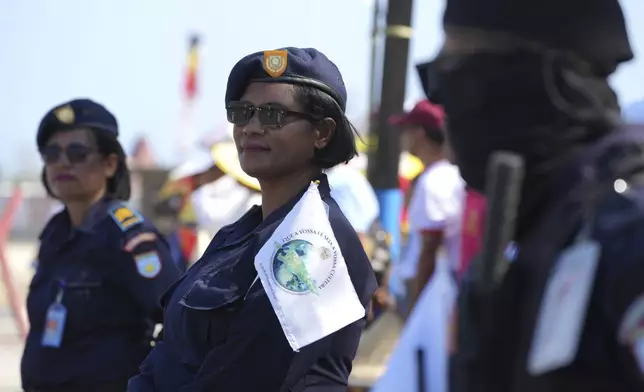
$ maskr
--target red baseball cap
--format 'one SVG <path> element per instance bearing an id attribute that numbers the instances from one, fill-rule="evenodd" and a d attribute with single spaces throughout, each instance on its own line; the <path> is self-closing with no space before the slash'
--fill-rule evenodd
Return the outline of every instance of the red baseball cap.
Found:
<path id="1" fill-rule="evenodd" d="M 445 118 L 443 107 L 432 103 L 428 100 L 423 100 L 416 104 L 414 108 L 410 112 L 406 112 L 398 115 L 394 115 L 390 116 L 388 123 L 393 126 L 419 125 L 439 128 L 443 126 Z"/>

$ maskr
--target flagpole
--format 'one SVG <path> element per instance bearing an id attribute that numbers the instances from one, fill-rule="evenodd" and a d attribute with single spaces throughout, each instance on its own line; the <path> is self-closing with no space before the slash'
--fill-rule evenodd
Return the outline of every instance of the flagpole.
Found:
<path id="1" fill-rule="evenodd" d="M 400 214 L 403 203 L 403 196 L 400 190 L 398 167 L 401 153 L 399 135 L 391 129 L 388 123 L 389 116 L 401 112 L 404 104 L 409 52 L 409 44 L 411 36 L 411 22 L 413 6 L 413 0 L 388 0 L 386 18 L 385 39 L 382 70 L 382 80 L 380 86 L 380 95 L 377 126 L 371 129 L 373 135 L 377 140 L 375 151 L 371 151 L 368 161 L 368 178 L 377 194 L 380 205 L 380 219 L 384 229 L 391 237 L 391 254 L 393 260 L 398 260 L 400 255 Z"/>
<path id="2" fill-rule="evenodd" d="M 194 108 L 198 92 L 199 47 L 200 43 L 200 37 L 196 34 L 192 34 L 189 39 L 189 43 L 185 77 L 182 104 L 181 120 L 179 138 L 177 145 L 179 150 L 178 158 L 183 162 L 189 158 L 190 152 L 195 142 L 194 127 Z"/>
<path id="3" fill-rule="evenodd" d="M 193 138 L 193 126 L 192 122 L 193 114 L 193 101 L 186 98 L 182 104 L 182 107 L 180 132 L 178 135 L 179 140 L 177 145 L 179 150 L 178 156 L 181 162 L 185 162 L 188 158 Z"/>

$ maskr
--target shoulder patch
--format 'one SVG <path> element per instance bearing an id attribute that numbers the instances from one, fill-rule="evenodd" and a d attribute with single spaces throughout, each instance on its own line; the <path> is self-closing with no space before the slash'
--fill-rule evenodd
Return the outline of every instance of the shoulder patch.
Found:
<path id="1" fill-rule="evenodd" d="M 147 279 L 151 279 L 156 277 L 161 272 L 162 266 L 160 258 L 156 251 L 151 251 L 153 252 L 148 252 L 137 255 L 134 258 L 136 265 L 138 273 L 143 277 Z"/>
<path id="2" fill-rule="evenodd" d="M 110 214 L 113 219 L 122 231 L 127 231 L 133 227 L 143 222 L 143 217 L 137 212 L 122 204 L 118 204 L 110 209 Z"/>
<path id="3" fill-rule="evenodd" d="M 157 240 L 157 235 L 153 232 L 143 232 L 138 234 L 137 234 L 131 238 L 126 242 L 124 246 L 124 250 L 128 252 L 132 252 L 136 247 L 143 243 L 148 242 L 153 242 Z"/>

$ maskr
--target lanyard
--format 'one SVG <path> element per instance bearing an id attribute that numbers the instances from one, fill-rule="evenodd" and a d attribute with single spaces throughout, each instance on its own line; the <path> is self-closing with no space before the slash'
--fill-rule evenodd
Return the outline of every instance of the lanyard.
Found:
<path id="1" fill-rule="evenodd" d="M 58 283 L 58 288 L 57 293 L 55 299 L 55 303 L 60 304 L 62 303 L 62 300 L 63 298 L 66 285 L 66 283 L 64 280 L 60 280 Z"/>

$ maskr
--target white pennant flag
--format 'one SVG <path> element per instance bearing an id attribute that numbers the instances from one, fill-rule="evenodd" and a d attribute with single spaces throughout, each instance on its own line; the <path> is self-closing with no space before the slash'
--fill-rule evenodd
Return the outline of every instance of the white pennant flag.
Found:
<path id="1" fill-rule="evenodd" d="M 345 261 L 331 227 L 325 205 L 321 198 L 317 184 L 313 183 L 256 255 L 254 264 L 261 282 L 291 347 L 295 351 L 321 339 L 364 317 L 365 311 L 352 284 Z"/>

